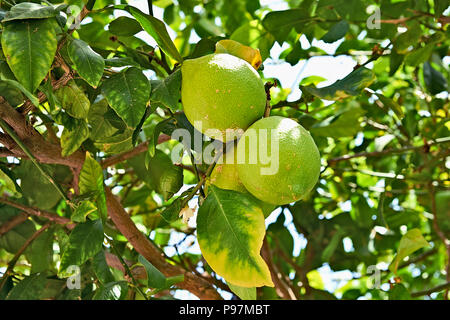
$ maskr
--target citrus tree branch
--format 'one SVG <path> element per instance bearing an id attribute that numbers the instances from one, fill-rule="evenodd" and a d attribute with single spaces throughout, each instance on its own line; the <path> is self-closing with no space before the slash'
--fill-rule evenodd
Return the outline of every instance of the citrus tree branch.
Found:
<path id="1" fill-rule="evenodd" d="M 421 291 L 411 293 L 411 297 L 418 297 L 432 294 L 432 293 L 441 291 L 450 288 L 450 282 L 446 282 L 446 283 L 439 285 L 433 288 Z"/>
<path id="2" fill-rule="evenodd" d="M 7 270 L 4 273 L 0 283 L 0 290 L 2 289 L 9 275 L 12 271 L 17 262 L 20 257 L 32 242 L 42 233 L 52 225 L 48 223 L 44 225 L 38 230 L 28 239 L 26 241 L 13 257 L 13 258 L 8 264 Z"/>
<path id="3" fill-rule="evenodd" d="M 149 143 L 150 142 L 146 141 L 133 148 L 132 150 L 128 151 L 115 155 L 105 159 L 100 163 L 103 168 L 106 168 L 122 162 L 134 157 L 148 150 Z M 160 144 L 169 140 L 170 140 L 170 136 L 169 136 L 165 134 L 161 134 L 158 138 L 157 144 Z"/>
<path id="4" fill-rule="evenodd" d="M 330 164 L 342 161 L 346 161 L 351 159 L 363 157 L 377 157 L 386 155 L 402 153 L 421 149 L 425 147 L 428 147 L 432 145 L 450 143 L 450 137 L 446 137 L 444 138 L 437 139 L 434 141 L 430 141 L 426 143 L 419 146 L 407 146 L 402 148 L 396 149 L 391 148 L 382 151 L 366 152 L 357 153 L 352 155 L 346 155 L 326 160 Z"/>
<path id="5" fill-rule="evenodd" d="M 140 232 L 128 214 L 123 208 L 119 201 L 113 194 L 109 188 L 105 186 L 105 191 L 107 199 L 108 213 L 113 222 L 121 233 L 125 236 L 133 247 L 138 252 L 164 274 L 168 276 L 184 275 L 184 281 L 176 285 L 181 288 L 189 291 L 201 299 L 221 299 L 221 297 L 213 286 L 205 280 L 179 267 L 173 265 L 166 262 L 163 256 L 144 234 Z"/>
<path id="6" fill-rule="evenodd" d="M 24 222 L 28 219 L 28 215 L 22 212 L 17 215 L 11 218 L 11 219 L 0 225 L 0 237 L 16 227 L 17 226 Z"/>
<path id="7" fill-rule="evenodd" d="M 8 199 L 4 197 L 0 197 L 0 203 L 2 203 L 20 210 L 30 215 L 44 218 L 49 220 L 58 224 L 65 225 L 70 229 L 71 229 L 75 226 L 70 219 L 60 216 L 56 214 L 44 211 L 37 208 L 29 207 L 15 202 Z"/>
<path id="8" fill-rule="evenodd" d="M 34 156 L 28 148 L 8 125 L 3 119 L 0 119 L 0 126 L 15 142 L 19 146 L 38 169 L 43 176 L 53 185 L 64 200 L 68 201 L 67 196 L 61 187 L 48 173 L 41 165 Z"/>

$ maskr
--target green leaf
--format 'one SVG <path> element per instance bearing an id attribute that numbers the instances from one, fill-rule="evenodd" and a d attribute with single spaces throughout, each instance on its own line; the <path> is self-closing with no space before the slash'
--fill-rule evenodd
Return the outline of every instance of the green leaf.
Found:
<path id="1" fill-rule="evenodd" d="M 131 36 L 143 30 L 139 22 L 134 19 L 128 17 L 122 16 L 118 18 L 112 21 L 109 25 L 109 31 L 113 34 L 120 36 Z"/>
<path id="2" fill-rule="evenodd" d="M 35 275 L 27 276 L 21 281 L 11 290 L 6 299 L 7 300 L 36 300 L 40 299 L 45 289 L 45 285 L 47 281 L 46 273 L 40 273 Z"/>
<path id="3" fill-rule="evenodd" d="M 148 280 L 148 286 L 152 288 L 160 289 L 165 287 L 166 285 L 166 277 L 157 269 L 141 255 L 139 255 L 138 260 L 144 267 L 146 271 Z"/>
<path id="4" fill-rule="evenodd" d="M 55 20 L 41 19 L 43 20 L 36 20 L 14 21 L 5 24 L 2 35 L 1 41 L 4 54 L 7 59 L 7 62 L 18 81 L 29 91 L 33 93 L 47 74 L 52 64 L 57 47 L 57 41 L 55 29 Z"/>
<path id="5" fill-rule="evenodd" d="M 179 101 L 181 98 L 181 73 L 180 68 L 173 73 L 167 77 L 161 80 L 152 80 L 151 83 L 152 90 L 150 98 L 151 102 L 152 108 L 156 107 L 161 106 L 171 109 L 173 111 L 178 110 Z"/>
<path id="6" fill-rule="evenodd" d="M 15 195 L 18 193 L 16 186 L 14 182 L 8 174 L 6 174 L 0 167 L 0 186 L 4 186 L 7 190 L 11 192 Z"/>
<path id="7" fill-rule="evenodd" d="M 169 156 L 160 150 L 156 150 L 155 156 L 148 158 L 148 166 L 145 165 L 145 154 L 141 154 L 129 160 L 128 161 L 133 168 L 137 176 L 143 181 L 152 189 L 154 189 L 163 196 L 165 200 L 169 199 L 183 186 L 183 169 L 180 167 L 173 164 Z"/>
<path id="8" fill-rule="evenodd" d="M 434 4 L 435 17 L 440 17 L 445 10 L 450 6 L 450 1 L 448 0 L 434 0 L 433 2 Z"/>
<path id="9" fill-rule="evenodd" d="M 389 266 L 389 270 L 396 274 L 397 273 L 397 269 L 400 263 L 403 259 L 411 254 L 416 251 L 424 247 L 428 247 L 429 243 L 425 239 L 419 229 L 415 228 L 410 230 L 402 236 L 397 252 L 397 254 Z"/>
<path id="10" fill-rule="evenodd" d="M 129 66 L 140 67 L 140 65 L 131 58 L 129 57 L 112 57 L 114 58 L 104 60 L 106 66 L 117 67 L 124 67 Z"/>
<path id="11" fill-rule="evenodd" d="M 27 250 L 26 256 L 29 260 L 31 264 L 31 274 L 35 273 L 44 272 L 52 267 L 53 259 L 53 247 L 54 233 L 54 229 L 50 228 L 39 235 L 39 237 L 34 240 L 31 245 Z"/>
<path id="12" fill-rule="evenodd" d="M 236 29 L 230 37 L 231 40 L 237 41 L 243 44 L 251 47 L 260 50 L 261 56 L 263 61 L 270 56 L 270 50 L 273 46 L 275 39 L 272 34 L 267 32 L 262 25 L 260 20 L 254 20 L 242 25 Z"/>
<path id="13" fill-rule="evenodd" d="M 70 81 L 67 85 L 60 88 L 55 92 L 55 95 L 59 101 L 63 109 L 71 116 L 78 119 L 85 119 L 87 118 L 90 106 L 90 101 L 82 90 L 78 87 L 74 81 Z"/>
<path id="14" fill-rule="evenodd" d="M 423 66 L 423 76 L 426 87 L 431 94 L 434 95 L 447 90 L 447 81 L 445 77 L 438 71 L 434 68 L 432 66 L 429 62 L 425 62 Z"/>
<path id="15" fill-rule="evenodd" d="M 127 6 L 126 10 L 134 16 L 134 17 L 141 25 L 146 32 L 151 35 L 158 45 L 163 51 L 174 59 L 178 62 L 182 62 L 183 60 L 178 50 L 172 41 L 163 22 L 152 16 L 146 14 L 141 11 L 135 7 Z"/>
<path id="16" fill-rule="evenodd" d="M 364 67 L 360 67 L 352 72 L 344 78 L 335 82 L 331 85 L 326 87 L 321 88 L 307 87 L 301 87 L 301 90 L 309 93 L 320 98 L 327 100 L 337 100 L 351 96 L 355 96 L 360 94 L 363 89 L 371 85 L 375 80 L 375 75 L 372 70 L 368 69 Z"/>
<path id="17" fill-rule="evenodd" d="M 0 80 L 0 89 L 1 95 L 11 106 L 15 107 L 23 103 L 24 99 L 22 93 L 13 86 L 4 81 Z"/>
<path id="18" fill-rule="evenodd" d="M 139 69 L 132 67 L 119 73 L 104 81 L 102 88 L 102 92 L 109 104 L 124 121 L 129 127 L 134 128 L 138 125 L 145 112 L 146 106 L 149 100 L 151 87 L 149 81 Z"/>
<path id="19" fill-rule="evenodd" d="M 173 222 L 179 219 L 179 215 L 182 208 L 181 206 L 182 204 L 182 198 L 177 198 L 166 208 L 161 212 L 161 217 L 166 221 L 169 223 Z"/>
<path id="20" fill-rule="evenodd" d="M 28 200 L 28 204 L 39 208 L 43 210 L 48 210 L 55 206 L 61 198 L 61 196 L 57 191 L 55 187 L 47 178 L 43 176 L 39 169 L 29 160 L 23 160 L 17 177 L 21 179 L 21 187 L 23 196 Z M 54 173 L 55 167 L 47 165 L 43 165 L 45 169 L 52 176 Z"/>
<path id="21" fill-rule="evenodd" d="M 36 230 L 35 226 L 31 220 L 27 220 L 22 223 L 18 225 L 1 236 L 0 237 L 0 248 L 4 248 L 7 252 L 15 254 L 23 245 L 32 235 Z M 0 206 L 0 225 L 8 221 L 18 215 L 20 213 L 17 209 L 5 206 Z"/>
<path id="22" fill-rule="evenodd" d="M 345 35 L 349 29 L 349 25 L 347 21 L 343 20 L 341 20 L 330 28 L 330 30 L 320 39 L 327 43 L 332 43 L 340 39 L 345 36 Z"/>
<path id="23" fill-rule="evenodd" d="M 94 272 L 101 284 L 105 285 L 111 282 L 114 282 L 114 277 L 110 270 L 106 260 L 105 253 L 102 249 L 98 254 L 94 256 L 93 261 L 93 266 Z"/>
<path id="24" fill-rule="evenodd" d="M 95 198 L 98 211 L 103 221 L 105 221 L 107 217 L 106 198 L 103 182 L 103 172 L 100 164 L 87 153 L 86 158 L 80 173 L 79 182 L 79 187 L 81 195 L 91 193 L 95 194 Z"/>
<path id="25" fill-rule="evenodd" d="M 389 300 L 412 300 L 411 294 L 409 292 L 402 283 L 396 283 L 389 291 Z"/>
<path id="26" fill-rule="evenodd" d="M 264 26 L 266 30 L 273 34 L 278 42 L 281 43 L 285 41 L 292 28 L 295 28 L 298 33 L 301 33 L 304 27 L 311 19 L 308 12 L 304 10 L 300 9 L 292 9 L 288 10 L 269 12 L 262 21 L 262 25 Z"/>
<path id="27" fill-rule="evenodd" d="M 320 83 L 321 82 L 326 81 L 326 79 L 322 77 L 318 76 L 308 76 L 300 81 L 300 85 L 305 86 L 312 85 L 310 84 L 316 85 Z"/>
<path id="28" fill-rule="evenodd" d="M 88 153 L 86 153 L 86 158 L 79 176 L 79 185 L 80 193 L 84 194 L 92 192 L 97 194 L 99 191 L 103 190 L 103 172 L 101 167 L 99 163 Z"/>
<path id="29" fill-rule="evenodd" d="M 12 87 L 20 91 L 25 94 L 26 97 L 32 102 L 35 107 L 39 106 L 39 99 L 35 96 L 23 86 L 18 82 L 14 80 L 6 79 L 1 79 L 0 82 L 1 85 L 2 83 Z M 3 96 L 3 92 L 2 90 L 2 94 Z"/>
<path id="30" fill-rule="evenodd" d="M 11 7 L 10 11 L 7 12 L 2 22 L 17 20 L 38 19 L 43 19 L 48 18 L 55 17 L 58 11 L 56 10 L 54 6 L 46 6 L 35 3 L 23 2 Z"/>
<path id="31" fill-rule="evenodd" d="M 63 277 L 66 276 L 66 270 L 69 266 L 74 265 L 81 266 L 90 258 L 94 256 L 102 249 L 103 239 L 104 238 L 102 221 L 98 219 L 94 221 L 90 220 L 84 223 L 80 223 L 74 228 L 69 237 L 69 243 L 62 254 L 60 267 L 59 271 L 59 275 Z"/>
<path id="32" fill-rule="evenodd" d="M 146 108 L 143 116 L 139 123 L 134 130 L 132 134 L 132 145 L 135 146 L 136 146 L 139 136 L 145 123 L 148 118 L 154 111 L 154 105 L 153 107 L 147 106 Z"/>
<path id="33" fill-rule="evenodd" d="M 91 105 L 88 115 L 87 119 L 89 124 L 91 128 L 90 133 L 90 138 L 94 141 L 98 140 L 97 139 L 110 137 L 115 134 L 118 130 L 106 116 L 106 114 L 108 111 L 109 107 L 106 99 L 103 99 Z"/>
<path id="34" fill-rule="evenodd" d="M 354 136 L 357 132 L 361 130 L 359 119 L 366 111 L 360 107 L 357 103 L 351 104 L 348 108 L 344 108 L 335 115 L 328 118 L 320 122 L 315 124 L 310 128 L 310 132 L 314 135 L 319 136 L 333 137 L 335 138 L 339 137 Z"/>
<path id="35" fill-rule="evenodd" d="M 115 154 L 128 151 L 133 148 L 132 142 L 132 138 L 133 130 L 126 130 L 122 132 L 118 132 L 113 135 L 109 137 L 101 138 L 97 139 L 94 144 L 98 149 L 108 154 Z"/>
<path id="36" fill-rule="evenodd" d="M 74 64 L 75 69 L 83 79 L 87 81 L 92 87 L 96 88 L 98 84 L 101 79 L 105 65 L 105 62 L 102 56 L 97 53 L 85 42 L 81 40 L 77 39 L 72 39 L 68 47 L 68 53 L 70 58 Z"/>
<path id="37" fill-rule="evenodd" d="M 394 49 L 391 53 L 390 57 L 390 61 L 389 76 L 393 76 L 402 64 L 404 60 L 405 56 L 406 55 L 398 54 Z"/>
<path id="38" fill-rule="evenodd" d="M 214 271 L 228 282 L 238 286 L 247 287 L 273 286 L 269 269 L 260 255 L 260 250 L 262 246 L 265 230 L 264 217 L 261 210 L 253 199 L 241 193 L 229 190 L 223 190 L 211 185 L 206 199 L 198 211 L 197 222 L 197 232 L 199 245 L 203 256 Z"/>
<path id="39" fill-rule="evenodd" d="M 94 213 L 97 211 L 97 207 L 90 201 L 86 200 L 80 203 L 75 209 L 71 216 L 71 220 L 75 222 L 86 222 L 86 218 L 89 214 Z"/>
<path id="40" fill-rule="evenodd" d="M 153 130 L 150 136 L 149 143 L 149 154 L 152 158 L 155 155 L 158 139 L 161 132 L 167 134 L 172 134 L 173 130 L 176 129 L 176 122 L 173 118 L 169 118 L 159 122 L 153 129 Z"/>
<path id="41" fill-rule="evenodd" d="M 428 60 L 433 51 L 435 47 L 435 43 L 433 42 L 431 43 L 430 43 L 425 46 L 415 50 L 408 54 L 405 59 L 405 64 L 411 66 L 416 67 Z"/>
<path id="42" fill-rule="evenodd" d="M 94 295 L 91 300 L 120 300 L 125 298 L 128 291 L 128 283 L 125 281 L 118 281 L 116 282 L 111 282 L 104 285 L 102 285 L 96 290 Z"/>
<path id="43" fill-rule="evenodd" d="M 394 44 L 394 49 L 397 53 L 402 54 L 406 53 L 408 48 L 418 42 L 422 34 L 422 30 L 419 24 L 420 23 L 413 23 L 413 24 L 409 26 L 407 31 L 403 33 L 402 33 L 395 39 Z"/>
<path id="44" fill-rule="evenodd" d="M 227 283 L 230 288 L 233 292 L 235 294 L 242 300 L 257 300 L 256 287 L 247 288 L 234 285 L 230 283 Z"/>
<path id="45" fill-rule="evenodd" d="M 61 142 L 62 153 L 61 153 L 64 158 L 72 154 L 79 149 L 83 142 L 89 138 L 89 129 L 86 121 L 82 120 L 78 120 L 76 127 L 71 130 L 65 127 L 61 135 L 60 144 Z"/>
<path id="46" fill-rule="evenodd" d="M 323 262 L 328 262 L 333 255 L 341 241 L 342 237 L 345 235 L 345 231 L 343 229 L 339 228 L 334 234 L 328 244 L 322 252 L 322 253 L 321 257 Z"/>
<path id="47" fill-rule="evenodd" d="M 157 150 L 154 156 L 149 159 L 147 167 L 148 167 L 149 176 L 157 192 L 161 194 L 165 200 L 170 199 L 174 194 L 178 192 L 183 185 L 183 169 L 180 167 L 173 164 L 169 156 L 163 152 L 159 150 Z"/>
<path id="48" fill-rule="evenodd" d="M 404 117 L 404 113 L 400 105 L 391 99 L 384 96 L 384 95 L 376 93 L 376 95 L 380 100 L 386 108 L 390 109 L 396 114 L 399 119 L 401 119 Z"/>

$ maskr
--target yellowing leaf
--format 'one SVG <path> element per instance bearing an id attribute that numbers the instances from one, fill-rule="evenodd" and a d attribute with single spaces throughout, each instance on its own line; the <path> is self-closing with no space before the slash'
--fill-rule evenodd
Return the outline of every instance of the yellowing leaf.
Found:
<path id="1" fill-rule="evenodd" d="M 256 288 L 255 287 L 247 288 L 234 285 L 230 283 L 228 283 L 229 288 L 233 291 L 233 293 L 237 295 L 241 300 L 257 300 Z"/>
<path id="2" fill-rule="evenodd" d="M 265 286 L 273 286 L 270 272 L 265 262 L 260 255 L 262 245 L 265 232 L 264 216 L 256 201 L 244 194 L 229 190 L 224 190 L 211 185 L 206 199 L 199 210 L 197 218 L 197 233 L 200 249 L 205 259 L 214 271 L 229 283 L 238 286 L 248 288 Z"/>
<path id="3" fill-rule="evenodd" d="M 421 248 L 429 246 L 429 243 L 425 239 L 421 233 L 420 229 L 415 228 L 410 230 L 401 238 L 397 254 L 390 265 L 388 269 L 395 273 L 396 273 L 399 264 L 403 259 Z"/>
<path id="4" fill-rule="evenodd" d="M 323 290 L 325 289 L 325 286 L 320 273 L 318 270 L 313 270 L 309 272 L 306 274 L 310 286 L 316 289 Z"/>
<path id="5" fill-rule="evenodd" d="M 259 49 L 255 49 L 248 46 L 243 45 L 237 41 L 231 40 L 222 40 L 216 43 L 216 48 L 215 53 L 227 53 L 233 55 L 242 59 L 246 61 L 250 64 L 256 69 L 258 69 L 262 63 L 262 58 Z"/>

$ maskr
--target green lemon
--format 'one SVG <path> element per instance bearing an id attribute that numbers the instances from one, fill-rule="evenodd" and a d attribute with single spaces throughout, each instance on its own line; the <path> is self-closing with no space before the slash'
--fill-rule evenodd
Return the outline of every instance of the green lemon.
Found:
<path id="1" fill-rule="evenodd" d="M 254 198 L 246 189 L 242 183 L 239 178 L 237 167 L 237 156 L 236 147 L 228 152 L 218 160 L 218 162 L 214 168 L 205 186 L 207 191 L 207 187 L 212 184 L 222 189 L 235 191 L 247 194 Z M 255 198 L 263 212 L 265 219 L 270 215 L 276 206 L 265 202 Z"/>
<path id="2" fill-rule="evenodd" d="M 317 182 L 320 171 L 320 155 L 314 140 L 306 129 L 293 120 L 277 116 L 260 119 L 249 127 L 239 141 L 237 149 L 237 167 L 240 180 L 248 191 L 260 200 L 277 205 L 282 205 L 297 201 L 308 194 Z"/>
<path id="3" fill-rule="evenodd" d="M 263 82 L 254 68 L 244 60 L 226 53 L 208 55 L 198 58 L 184 61 L 181 68 L 182 76 L 182 85 L 181 92 L 183 108 L 186 116 L 196 129 L 208 136 L 225 142 L 233 140 L 254 122 L 263 116 L 265 110 L 266 96 Z"/>

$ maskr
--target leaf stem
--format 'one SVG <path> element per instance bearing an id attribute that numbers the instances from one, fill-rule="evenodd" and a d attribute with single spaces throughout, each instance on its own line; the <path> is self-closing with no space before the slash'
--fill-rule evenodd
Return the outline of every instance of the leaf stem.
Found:
<path id="1" fill-rule="evenodd" d="M 9 275 L 12 271 L 17 262 L 20 257 L 31 243 L 42 233 L 49 228 L 51 224 L 49 223 L 48 223 L 44 225 L 38 230 L 28 239 L 26 241 L 22 246 L 17 252 L 9 263 L 7 269 L 3 275 L 2 279 L 0 283 L 0 290 L 2 289 L 7 280 Z"/>
<path id="2" fill-rule="evenodd" d="M 113 240 L 108 237 L 107 238 L 109 243 L 112 249 L 115 253 L 117 257 L 118 257 L 124 268 L 126 272 L 130 277 L 133 283 L 133 284 L 139 292 L 145 299 L 145 300 L 149 300 L 147 296 L 142 290 L 134 277 L 128 265 L 124 260 L 113 243 Z"/>

